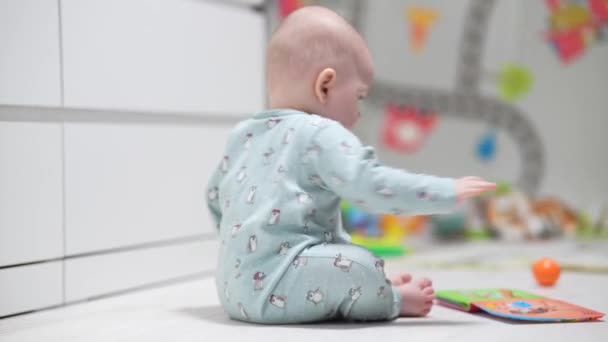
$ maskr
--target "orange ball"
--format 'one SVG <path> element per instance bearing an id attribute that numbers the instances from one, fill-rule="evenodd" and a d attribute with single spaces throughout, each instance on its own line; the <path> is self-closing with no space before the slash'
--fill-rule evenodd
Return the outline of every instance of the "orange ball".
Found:
<path id="1" fill-rule="evenodd" d="M 533 272 L 534 276 L 539 284 L 543 286 L 551 286 L 555 284 L 558 279 L 560 275 L 561 269 L 559 265 L 555 260 L 548 258 L 544 258 L 535 262 L 532 267 Z"/>

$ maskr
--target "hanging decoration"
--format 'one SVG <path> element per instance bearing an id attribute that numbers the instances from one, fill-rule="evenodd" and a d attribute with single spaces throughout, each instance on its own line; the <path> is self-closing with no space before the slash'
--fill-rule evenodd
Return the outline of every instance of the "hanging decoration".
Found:
<path id="1" fill-rule="evenodd" d="M 398 106 L 390 104 L 385 107 L 385 119 L 382 131 L 383 144 L 389 149 L 403 153 L 415 153 L 423 144 L 435 127 L 438 120 L 437 113 L 426 111 L 422 109 L 411 106 Z"/>
<path id="2" fill-rule="evenodd" d="M 409 35 L 410 49 L 415 53 L 421 52 L 425 46 L 428 39 L 430 29 L 437 21 L 439 16 L 437 11 L 431 8 L 425 7 L 411 6 L 406 9 L 405 14 L 406 19 L 409 25 Z"/>
<path id="3" fill-rule="evenodd" d="M 548 40 L 559 58 L 564 64 L 568 64 L 580 57 L 592 46 L 599 42 L 604 42 L 608 40 L 608 0 L 546 0 L 545 3 L 549 12 L 549 27 L 546 35 Z"/>

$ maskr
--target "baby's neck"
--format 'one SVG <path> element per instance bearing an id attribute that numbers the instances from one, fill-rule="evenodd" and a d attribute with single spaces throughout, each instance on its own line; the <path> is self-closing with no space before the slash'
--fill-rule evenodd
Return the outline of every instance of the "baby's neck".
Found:
<path id="1" fill-rule="evenodd" d="M 269 110 L 273 110 L 288 109 L 295 110 L 307 113 L 313 113 L 314 111 L 310 109 L 310 107 L 302 105 L 298 105 L 293 103 L 286 102 L 282 103 L 281 102 L 278 102 L 274 103 L 270 103 L 269 106 Z"/>

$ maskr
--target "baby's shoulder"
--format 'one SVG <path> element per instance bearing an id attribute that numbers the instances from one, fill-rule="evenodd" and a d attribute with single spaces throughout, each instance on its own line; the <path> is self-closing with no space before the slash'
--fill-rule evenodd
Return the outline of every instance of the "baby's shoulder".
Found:
<path id="1" fill-rule="evenodd" d="M 312 137 L 320 132 L 327 130 L 331 130 L 337 127 L 342 127 L 339 123 L 333 120 L 314 114 L 309 114 L 304 119 L 304 124 L 300 125 L 301 131 L 304 136 Z"/>

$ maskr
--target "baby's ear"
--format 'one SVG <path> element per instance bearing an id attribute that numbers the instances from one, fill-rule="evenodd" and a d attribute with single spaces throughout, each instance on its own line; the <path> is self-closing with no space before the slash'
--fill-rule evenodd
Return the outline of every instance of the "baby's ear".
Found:
<path id="1" fill-rule="evenodd" d="M 331 68 L 324 68 L 318 75 L 314 85 L 314 91 L 315 95 L 319 101 L 323 104 L 327 102 L 329 91 L 335 85 L 336 79 L 336 73 L 335 69 Z"/>

